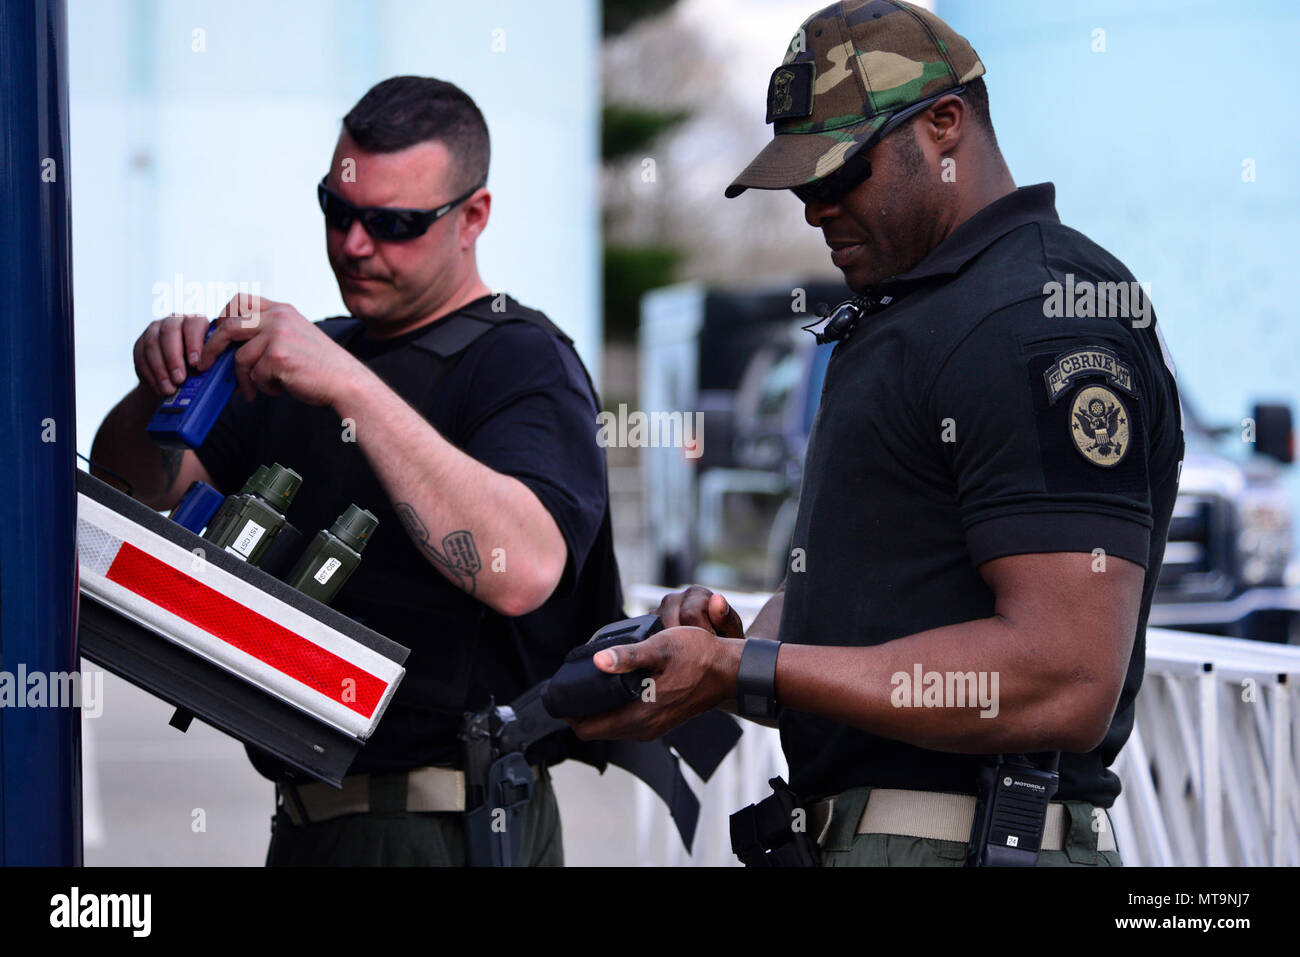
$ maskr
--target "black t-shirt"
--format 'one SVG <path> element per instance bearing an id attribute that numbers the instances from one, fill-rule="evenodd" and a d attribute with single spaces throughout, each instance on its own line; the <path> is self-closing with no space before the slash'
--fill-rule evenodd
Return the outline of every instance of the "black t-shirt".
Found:
<path id="1" fill-rule="evenodd" d="M 506 298 L 504 312 L 494 312 L 488 296 L 458 311 L 494 324 L 447 360 L 430 353 L 424 335 L 452 316 L 394 339 L 374 340 L 358 325 L 329 319 L 321 326 L 360 359 L 456 447 L 493 470 L 516 478 L 532 490 L 554 519 L 567 544 L 568 558 L 560 585 L 541 608 L 517 618 L 505 618 L 446 579 L 410 541 L 377 477 L 336 412 L 328 407 L 310 407 L 290 397 L 259 394 L 252 404 L 235 395 L 198 453 L 219 491 L 233 494 L 259 465 L 277 462 L 300 473 L 303 483 L 286 516 L 307 541 L 354 503 L 375 513 L 380 523 L 361 555 L 361 564 L 334 599 L 334 608 L 410 649 L 405 676 L 377 729 L 352 766 L 352 772 L 393 770 L 431 764 L 461 764 L 456 734 L 464 712 L 486 706 L 490 696 L 505 704 L 558 669 L 566 651 L 621 614 L 621 593 L 612 542 L 604 455 L 596 440 L 596 402 L 587 374 L 570 342 L 543 315 Z M 492 554 L 482 542 L 480 579 L 493 573 L 494 563 L 526 561 L 526 556 Z M 249 750 L 260 771 L 274 778 L 283 770 L 275 761 Z"/>
<path id="2" fill-rule="evenodd" d="M 1133 282 L 1122 263 L 1056 218 L 1052 184 L 1025 187 L 993 203 L 960 226 L 916 268 L 867 293 L 877 304 L 831 355 L 808 450 L 792 548 L 802 549 L 803 570 L 789 573 L 779 637 L 786 642 L 826 645 L 874 645 L 941 626 L 990 617 L 995 597 L 976 570 L 984 562 L 1010 554 L 1103 551 L 1142 565 L 1147 571 L 1136 638 L 1117 708 L 1104 742 L 1089 754 L 1063 754 L 1058 798 L 1110 806 L 1121 785 L 1108 769 L 1133 728 L 1134 702 L 1143 674 L 1146 624 L 1175 498 L 1183 444 L 1176 384 L 1152 314 L 1117 317 L 1120 287 L 1094 287 L 1091 307 L 1085 300 L 1086 284 Z M 867 733 L 821 717 L 787 711 L 780 724 L 794 790 L 810 799 L 865 785 L 974 794 L 980 757 L 930 750 Z"/>

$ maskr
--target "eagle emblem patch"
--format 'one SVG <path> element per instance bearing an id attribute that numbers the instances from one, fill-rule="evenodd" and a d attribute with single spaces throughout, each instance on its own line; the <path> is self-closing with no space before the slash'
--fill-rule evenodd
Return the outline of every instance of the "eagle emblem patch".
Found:
<path id="1" fill-rule="evenodd" d="M 1070 422 L 1070 434 L 1076 448 L 1090 463 L 1107 468 L 1117 466 L 1127 456 L 1130 434 L 1128 411 L 1116 393 L 1104 386 L 1089 386 L 1079 390 L 1072 403 Z"/>

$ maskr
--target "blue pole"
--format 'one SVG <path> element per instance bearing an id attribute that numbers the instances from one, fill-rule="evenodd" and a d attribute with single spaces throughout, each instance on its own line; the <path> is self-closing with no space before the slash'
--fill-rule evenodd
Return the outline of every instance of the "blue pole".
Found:
<path id="1" fill-rule="evenodd" d="M 0 860 L 5 865 L 79 865 L 82 861 L 79 701 L 61 706 L 56 697 L 70 686 L 60 679 L 78 670 L 75 528 L 75 411 L 70 218 L 66 8 L 64 0 L 0 0 L 0 391 L 0 591 Z"/>

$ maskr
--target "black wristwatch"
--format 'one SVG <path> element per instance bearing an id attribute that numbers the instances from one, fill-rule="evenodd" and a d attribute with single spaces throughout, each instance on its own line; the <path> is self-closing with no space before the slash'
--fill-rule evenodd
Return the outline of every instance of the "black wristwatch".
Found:
<path id="1" fill-rule="evenodd" d="M 757 719 L 772 719 L 778 717 L 780 710 L 776 702 L 775 681 L 776 666 L 780 645 L 779 641 L 763 638 L 748 638 L 745 643 L 737 676 L 737 690 L 736 713 L 743 717 Z"/>

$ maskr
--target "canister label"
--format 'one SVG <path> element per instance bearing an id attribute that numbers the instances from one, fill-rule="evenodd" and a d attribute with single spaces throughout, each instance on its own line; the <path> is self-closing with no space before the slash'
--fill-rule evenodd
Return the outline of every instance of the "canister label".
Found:
<path id="1" fill-rule="evenodd" d="M 266 529 L 251 519 L 246 521 L 243 528 L 230 544 L 228 548 L 247 559 L 264 533 Z"/>
<path id="2" fill-rule="evenodd" d="M 329 557 L 312 577 L 322 585 L 326 584 L 336 570 L 341 566 L 341 562 L 337 559 L 333 557 Z"/>

